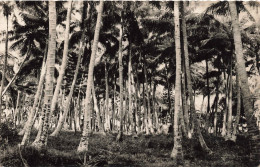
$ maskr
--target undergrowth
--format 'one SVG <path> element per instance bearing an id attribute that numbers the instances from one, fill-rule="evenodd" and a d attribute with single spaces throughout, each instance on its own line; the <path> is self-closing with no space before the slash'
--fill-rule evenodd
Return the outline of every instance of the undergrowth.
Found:
<path id="1" fill-rule="evenodd" d="M 89 150 L 87 154 L 88 160 L 87 162 L 89 166 L 159 166 L 164 167 L 176 165 L 174 161 L 170 158 L 170 154 L 173 147 L 173 135 L 147 135 L 149 136 L 141 135 L 136 138 L 129 136 L 124 136 L 123 141 L 119 143 L 115 141 L 117 135 L 110 133 L 104 136 L 99 134 L 92 134 L 89 143 Z M 237 143 L 227 142 L 223 138 L 208 135 L 204 135 L 205 140 L 209 147 L 213 152 L 213 154 L 209 155 L 203 152 L 199 145 L 196 141 L 183 138 L 184 166 L 233 166 L 248 166 L 248 142 L 247 138 L 239 137 Z M 22 156 L 26 161 L 30 167 L 54 166 L 77 167 L 83 165 L 83 155 L 76 152 L 76 150 L 80 140 L 80 133 L 68 132 L 61 132 L 58 137 L 49 137 L 47 149 L 39 151 L 31 147 L 26 147 L 21 149 Z M 15 144 L 8 144 L 0 153 L 0 165 L 11 167 L 24 166 L 18 151 L 18 142 L 21 141 L 21 137 L 15 139 Z M 35 134 L 31 136 L 34 138 Z"/>

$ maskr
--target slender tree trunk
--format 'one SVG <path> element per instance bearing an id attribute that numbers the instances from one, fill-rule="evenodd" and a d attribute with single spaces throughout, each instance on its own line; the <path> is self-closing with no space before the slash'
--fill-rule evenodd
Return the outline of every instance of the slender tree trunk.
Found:
<path id="1" fill-rule="evenodd" d="M 185 82 L 185 77 L 182 73 L 182 77 L 181 80 L 182 78 L 181 91 L 181 102 L 182 106 L 181 106 L 182 108 L 180 116 L 181 120 L 181 121 L 183 132 L 186 138 L 187 136 L 188 138 L 188 129 L 189 123 L 187 118 L 185 118 L 184 114 L 188 112 L 186 101 L 186 97 Z"/>
<path id="2" fill-rule="evenodd" d="M 210 108 L 210 96 L 209 81 L 209 77 L 208 72 L 209 74 L 208 65 L 208 59 L 206 59 L 206 71 L 207 83 L 207 87 L 208 101 L 207 110 L 205 124 L 205 128 L 206 132 L 208 132 L 210 121 L 210 111 L 211 113 Z"/>
<path id="3" fill-rule="evenodd" d="M 76 103 L 76 108 L 74 117 L 75 121 L 75 126 L 77 131 L 81 131 L 80 124 L 80 116 L 79 118 L 80 110 L 80 94 L 82 85 L 80 80 L 79 92 L 78 90 L 78 95 Z"/>
<path id="4" fill-rule="evenodd" d="M 111 130 L 110 124 L 110 120 L 109 107 L 109 91 L 108 76 L 107 62 L 105 62 L 105 82 L 106 88 L 105 99 L 106 97 L 105 104 L 106 102 L 105 107 L 106 105 L 105 109 L 105 113 L 106 121 L 105 120 L 107 127 L 107 129 Z"/>
<path id="5" fill-rule="evenodd" d="M 225 103 L 225 107 L 223 113 L 223 119 L 222 132 L 221 134 L 223 137 L 226 136 L 226 126 L 228 107 L 228 78 L 226 78 L 226 75 L 224 70 L 224 79 L 226 83 L 225 84 L 225 99 L 226 97 Z"/>
<path id="6" fill-rule="evenodd" d="M 132 92 L 132 41 L 130 36 L 129 43 L 129 53 L 128 70 L 128 92 L 129 104 L 129 108 L 128 106 L 129 112 L 128 110 L 131 126 L 132 134 L 135 135 L 136 133 L 136 129 L 134 128 L 136 128 L 133 115 L 133 110 L 132 105 L 133 107 Z M 134 114 L 136 112 L 135 110 Z"/>
<path id="7" fill-rule="evenodd" d="M 44 104 L 43 108 L 44 112 L 43 117 L 43 127 L 41 136 L 39 142 L 33 144 L 33 146 L 40 149 L 45 146 L 47 145 L 48 132 L 49 128 L 49 116 L 50 112 L 51 102 L 53 95 L 53 81 L 55 66 L 55 62 L 56 42 L 56 2 L 50 0 L 49 5 L 49 43 L 47 61 L 46 66 L 47 64 L 45 91 L 44 100 Z"/>
<path id="8" fill-rule="evenodd" d="M 2 77 L 0 91 L 0 124 L 1 122 L 2 106 L 2 102 L 3 90 L 5 82 L 4 83 L 5 79 L 5 76 L 7 63 L 8 51 L 8 18 L 9 18 L 7 13 L 6 18 L 7 23 L 6 28 L 6 32 L 5 47 L 5 54 L 3 58 L 4 61 L 2 62 L 4 63 L 3 66 Z"/>
<path id="9" fill-rule="evenodd" d="M 184 131 L 187 133 L 185 133 L 186 137 L 191 138 L 190 124 L 188 111 L 188 107 L 186 99 L 187 99 L 186 96 L 186 82 L 185 73 L 183 73 L 182 78 L 182 83 L 181 87 L 182 89 L 182 96 L 181 94 L 182 99 L 182 103 L 183 113 L 182 111 L 183 118 L 185 129 Z M 184 64 L 182 66 L 183 71 L 185 71 L 185 63 L 183 60 Z M 182 20 L 182 30 L 183 28 L 183 18 Z M 184 14 L 184 12 L 181 13 Z"/>
<path id="10" fill-rule="evenodd" d="M 174 2 L 174 16 L 175 36 L 175 41 L 176 61 L 176 72 L 175 87 L 174 112 L 174 120 L 173 124 L 174 134 L 174 145 L 173 149 L 171 153 L 171 157 L 178 160 L 183 160 L 183 156 L 181 138 L 182 138 L 179 127 L 179 114 L 181 111 L 180 107 L 181 89 L 181 54 L 180 35 L 180 30 L 179 11 L 179 3 L 181 2 L 175 1 Z"/>
<path id="11" fill-rule="evenodd" d="M 156 94 L 155 96 L 156 92 L 156 87 L 157 85 L 155 81 L 153 80 L 155 79 L 152 80 L 153 88 L 152 102 L 153 108 L 153 114 L 155 115 L 153 115 L 155 123 L 155 128 L 157 133 L 159 129 L 159 126 L 158 113 L 157 109 L 158 111 L 156 99 Z"/>
<path id="12" fill-rule="evenodd" d="M 168 99 L 168 111 L 170 115 L 171 121 L 172 123 L 173 121 L 173 116 L 172 111 L 171 107 L 172 109 L 171 104 L 171 98 L 170 89 L 170 85 L 168 75 L 169 72 L 168 71 L 167 62 L 165 62 L 166 75 L 167 89 L 168 92 L 167 93 L 168 97 L 167 95 Z"/>
<path id="13" fill-rule="evenodd" d="M 241 97 L 240 82 L 238 72 L 237 68 L 238 68 L 236 64 L 236 78 L 237 94 L 237 106 L 236 111 L 237 109 L 236 115 L 236 119 L 234 124 L 233 131 L 232 135 L 231 140 L 235 142 L 236 140 L 237 128 L 240 120 L 241 110 Z"/>
<path id="14" fill-rule="evenodd" d="M 260 139 L 258 126 L 257 128 L 256 124 L 256 120 L 254 116 L 252 116 L 253 114 L 253 106 L 250 98 L 251 96 L 248 82 L 246 70 L 245 65 L 245 61 L 243 55 L 243 51 L 241 37 L 237 12 L 236 2 L 234 1 L 229 1 L 229 5 L 233 30 L 233 34 L 235 47 L 236 59 L 238 68 L 237 68 L 241 85 L 241 91 L 245 114 L 248 124 L 248 131 L 250 135 L 250 140 L 251 148 L 253 148 L 254 149 L 251 154 L 250 158 L 251 159 L 253 164 L 254 161 L 258 163 L 254 165 L 259 165 L 259 156 L 260 144 L 259 139 Z"/>
<path id="15" fill-rule="evenodd" d="M 100 111 L 99 109 L 97 100 L 95 92 L 94 83 L 92 86 L 92 93 L 94 104 L 94 111 L 95 109 L 97 119 L 98 127 L 99 132 L 101 132 L 101 134 L 105 135 L 104 129 L 103 125 L 101 121 L 101 116 Z"/>
<path id="16" fill-rule="evenodd" d="M 232 121 L 233 123 L 232 118 L 232 56 L 231 59 L 230 68 L 230 72 L 229 76 L 230 74 L 229 83 L 229 87 L 228 92 L 229 90 L 228 97 L 228 112 L 227 127 L 227 132 L 226 139 L 229 140 L 230 140 L 232 136 L 231 132 L 232 134 Z"/>
<path id="17" fill-rule="evenodd" d="M 135 82 L 135 97 L 136 109 L 135 116 L 136 122 L 136 126 L 137 134 L 139 134 L 141 130 L 140 124 L 141 108 L 141 103 L 140 98 L 141 100 L 140 91 L 140 85 L 137 72 L 137 70 L 135 67 L 136 84 Z"/>
<path id="18" fill-rule="evenodd" d="M 84 28 L 81 30 L 83 30 L 80 42 L 80 46 L 79 55 L 77 61 L 76 68 L 74 74 L 72 83 L 70 89 L 68 97 L 66 99 L 64 110 L 64 112 L 59 119 L 57 127 L 51 135 L 52 136 L 57 136 L 61 130 L 68 114 L 70 107 L 70 105 L 74 90 L 78 74 L 81 60 L 81 58 L 84 52 L 84 47 L 85 47 L 84 43 L 85 39 L 85 28 L 86 26 L 84 22 L 84 18 L 86 11 L 86 9 L 84 8 L 88 7 L 87 11 L 88 11 L 89 11 L 89 6 L 88 6 L 84 3 L 83 7 L 82 22 L 81 28 Z M 71 10 L 72 0 L 69 5 L 69 6 L 67 14 L 66 31 L 67 34 L 68 32 L 67 27 L 69 28 L 70 19 L 67 18 L 71 16 L 71 11 L 68 11 Z M 68 47 L 68 43 L 66 43 L 65 42 L 66 47 Z M 61 78 L 60 85 L 62 82 L 63 78 Z M 53 101 L 54 108 L 52 109 L 55 109 L 55 105 Z M 58 84 L 58 82 L 55 91 L 55 93 L 58 85 Z M 88 12 L 87 17 L 88 19 L 89 14 Z M 65 64 L 67 64 L 67 62 L 62 62 Z M 67 68 L 64 68 L 64 72 L 65 70 Z M 66 57 L 67 59 L 67 55 L 66 53 Z M 64 36 L 68 37 L 67 35 Z M 63 70 L 63 68 L 60 69 Z M 65 53 L 65 48 L 64 51 Z M 64 41 L 66 42 L 66 40 Z M 63 73 L 62 75 L 64 75 Z M 59 92 L 58 90 L 57 92 Z M 59 81 L 59 78 L 58 79 Z"/>
<path id="19" fill-rule="evenodd" d="M 17 115 L 19 111 L 20 101 L 21 95 L 21 91 L 18 91 L 16 104 L 14 116 L 14 122 L 15 126 L 16 124 Z M 24 126 L 23 130 L 18 133 L 18 135 L 23 135 L 25 130 L 25 128 Z"/>
<path id="20" fill-rule="evenodd" d="M 33 106 L 30 111 L 29 116 L 28 114 L 28 119 L 22 131 L 19 132 L 19 135 L 24 135 L 23 139 L 24 138 L 25 138 L 24 140 L 26 143 L 26 139 L 27 141 L 30 140 L 26 138 L 29 138 L 30 132 L 27 135 L 29 136 L 26 136 L 24 134 L 26 130 L 31 131 L 32 126 L 31 124 L 33 124 L 31 118 L 32 120 L 33 115 L 36 115 L 35 112 L 37 105 L 39 105 L 39 101 L 41 100 L 42 95 L 42 91 L 45 77 L 46 71 L 46 62 L 48 47 L 48 45 L 46 45 L 43 59 L 42 66 L 39 79 L 39 83 L 37 89 L 37 91 L 35 95 Z M 22 142 L 21 145 L 26 144 Z M 47 39 L 46 42 L 47 44 Z M 31 127 L 29 126 L 31 125 Z"/>
<path id="21" fill-rule="evenodd" d="M 152 122 L 151 117 L 151 110 L 150 95 L 150 89 L 148 83 L 147 74 L 146 59 L 144 54 L 144 60 L 143 58 L 144 64 L 144 72 L 145 82 L 144 86 L 145 84 L 145 90 L 147 91 L 145 91 L 147 99 L 147 125 L 148 131 L 146 131 L 146 134 L 151 134 L 149 133 L 153 132 Z"/>
<path id="22" fill-rule="evenodd" d="M 26 55 L 19 67 L 18 71 L 16 73 L 8 84 L 5 88 L 3 92 L 2 91 L 2 96 L 5 95 L 6 92 L 11 85 L 16 79 L 22 68 L 25 61 L 29 56 L 30 55 L 31 47 L 29 46 L 27 51 L 25 55 Z"/>
<path id="23" fill-rule="evenodd" d="M 91 90 L 93 82 L 93 76 L 95 60 L 96 52 L 98 47 L 97 47 L 99 39 L 99 35 L 101 26 L 102 16 L 103 11 L 104 1 L 101 0 L 99 5 L 98 8 L 98 15 L 96 25 L 92 50 L 89 67 L 87 84 L 86 97 L 86 105 L 84 109 L 84 124 L 82 136 L 77 150 L 79 152 L 84 152 L 88 151 L 90 125 L 89 118 L 90 115 L 89 110 L 91 98 Z"/>
<path id="24" fill-rule="evenodd" d="M 145 128 L 145 133 L 148 134 L 149 134 L 149 130 L 148 123 L 147 118 L 148 120 L 147 109 L 147 105 L 145 91 L 145 84 L 143 81 L 143 106 L 144 110 L 143 125 L 144 130 Z"/>
<path id="25" fill-rule="evenodd" d="M 59 71 L 59 75 L 57 81 L 57 82 L 53 96 L 51 105 L 50 116 L 51 116 L 55 109 L 57 104 L 59 92 L 62 84 L 65 73 L 66 67 L 67 69 L 68 55 L 69 40 L 70 28 L 71 12 L 72 4 L 72 0 L 68 0 L 68 6 L 66 20 L 66 25 L 64 41 L 64 47 L 62 61 L 61 67 Z"/>
<path id="26" fill-rule="evenodd" d="M 124 90 L 123 85 L 123 68 L 122 55 L 123 49 L 122 51 L 122 46 L 123 30 L 123 22 L 122 18 L 123 16 L 123 12 L 121 12 L 121 24 L 119 29 L 120 33 L 119 40 L 119 52 L 118 50 L 119 55 L 118 60 L 119 58 L 119 80 L 120 94 L 119 92 L 120 100 L 119 110 L 120 116 L 120 123 L 119 132 L 116 139 L 117 141 L 121 141 L 122 140 L 123 132 L 123 88 Z M 122 3 L 123 5 L 123 2 Z"/>
<path id="27" fill-rule="evenodd" d="M 26 129 L 25 127 L 24 135 L 22 140 L 21 145 L 25 145 L 28 144 L 28 143 L 30 136 L 31 131 L 33 124 L 34 121 L 33 120 L 35 114 L 36 108 L 38 104 L 41 97 L 41 93 L 43 88 L 43 86 L 46 70 L 46 66 L 44 61 L 43 63 L 42 70 L 40 79 L 34 101 L 33 106 L 30 111 L 27 123 L 25 125 Z"/>
<path id="28" fill-rule="evenodd" d="M 116 100 L 116 76 L 114 73 L 114 79 L 113 77 L 114 83 L 113 91 L 112 106 L 113 109 L 112 114 L 112 131 L 115 131 L 115 127 L 116 127 L 115 123 L 116 117 L 116 108 L 115 104 Z"/>
<path id="29" fill-rule="evenodd" d="M 218 107 L 219 93 L 219 86 L 220 78 L 218 75 L 217 77 L 216 92 L 215 102 L 215 106 L 214 119 L 214 133 L 216 137 L 217 135 L 217 123 L 218 111 Z"/>
<path id="30" fill-rule="evenodd" d="M 201 133 L 200 127 L 200 122 L 199 118 L 197 118 L 195 109 L 195 105 L 193 97 L 192 86 L 191 78 L 191 74 L 189 66 L 188 46 L 186 31 L 183 31 L 184 35 L 184 45 L 185 46 L 183 47 L 187 49 L 184 49 L 185 63 L 185 67 L 187 79 L 187 85 L 190 101 L 191 113 L 195 131 L 196 136 L 197 136 L 201 146 L 206 152 L 211 153 L 211 151 L 207 146 Z M 186 9 L 186 4 L 184 1 L 183 5 L 184 13 Z M 185 20 L 185 17 L 184 18 Z M 186 25 L 185 26 L 186 28 Z"/>

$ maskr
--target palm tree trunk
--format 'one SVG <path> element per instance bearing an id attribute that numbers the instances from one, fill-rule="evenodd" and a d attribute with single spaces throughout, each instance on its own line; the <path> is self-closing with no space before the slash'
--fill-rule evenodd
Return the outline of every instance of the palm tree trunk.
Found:
<path id="1" fill-rule="evenodd" d="M 207 110 L 205 124 L 205 128 L 206 132 L 208 132 L 210 121 L 209 117 L 210 119 L 210 96 L 209 81 L 209 77 L 208 72 L 209 74 L 208 65 L 208 59 L 204 60 L 206 61 L 206 71 L 207 83 L 207 87 L 208 101 Z"/>
<path id="2" fill-rule="evenodd" d="M 94 111 L 95 109 L 97 119 L 98 127 L 99 132 L 101 132 L 101 134 L 105 135 L 103 123 L 102 125 L 101 117 L 99 116 L 101 116 L 100 111 L 99 109 L 97 100 L 95 92 L 94 84 L 93 83 L 92 90 L 92 94 L 94 102 Z"/>
<path id="3" fill-rule="evenodd" d="M 182 73 L 181 81 L 182 79 L 181 90 L 181 102 L 182 106 L 181 104 L 182 109 L 181 111 L 180 118 L 182 126 L 183 134 L 184 132 L 185 137 L 188 137 L 188 127 L 189 125 L 187 117 L 186 120 L 184 114 L 188 112 L 186 101 L 186 97 L 185 82 L 185 77 Z"/>
<path id="4" fill-rule="evenodd" d="M 21 145 L 25 145 L 28 144 L 29 138 L 30 138 L 30 134 L 33 124 L 33 119 L 35 114 L 36 108 L 38 104 L 41 97 L 41 93 L 43 88 L 44 81 L 46 70 L 46 66 L 44 61 L 43 63 L 42 70 L 40 80 L 38 86 L 37 91 L 35 95 L 35 99 L 33 105 L 33 106 L 30 111 L 27 123 L 25 124 L 25 128 L 24 135 L 22 140 Z"/>
<path id="5" fill-rule="evenodd" d="M 76 103 L 76 108 L 74 117 L 75 121 L 75 126 L 77 131 L 81 131 L 80 124 L 80 117 L 79 117 L 81 109 L 80 111 L 80 94 L 82 85 L 81 81 L 83 80 L 81 79 L 79 88 L 78 93 L 78 95 Z"/>
<path id="6" fill-rule="evenodd" d="M 87 86 L 86 95 L 86 105 L 84 109 L 84 123 L 82 136 L 77 150 L 79 152 L 84 152 L 88 151 L 88 144 L 90 127 L 89 116 L 90 115 L 89 110 L 91 99 L 91 92 L 93 81 L 93 76 L 95 60 L 96 53 L 99 39 L 99 35 L 101 26 L 102 16 L 103 11 L 104 1 L 100 1 L 100 3 L 98 9 L 98 15 L 96 25 L 92 50 L 89 67 L 88 74 Z"/>
<path id="7" fill-rule="evenodd" d="M 154 80 L 153 78 L 152 80 L 153 88 L 152 103 L 153 108 L 153 112 L 154 116 L 153 114 L 154 119 L 156 132 L 158 132 L 159 128 L 158 115 L 158 113 L 157 108 L 158 110 L 157 106 L 156 99 L 155 93 L 156 95 L 156 87 L 157 85 L 155 81 Z"/>
<path id="8" fill-rule="evenodd" d="M 179 114 L 181 110 L 180 106 L 181 90 L 181 54 L 180 35 L 180 30 L 179 11 L 179 3 L 178 1 L 174 1 L 174 17 L 175 37 L 175 41 L 176 61 L 176 72 L 175 87 L 174 112 L 174 120 L 173 124 L 174 134 L 174 145 L 173 149 L 171 153 L 171 157 L 177 160 L 183 160 L 183 156 L 181 138 L 182 138 L 179 127 Z"/>
<path id="9" fill-rule="evenodd" d="M 145 131 L 146 134 L 149 134 L 148 122 L 147 119 L 148 119 L 147 112 L 147 105 L 145 93 L 145 82 L 143 82 L 143 106 L 144 110 L 143 123 L 143 127 Z"/>
<path id="10" fill-rule="evenodd" d="M 64 41 L 64 47 L 62 61 L 61 67 L 59 71 L 59 75 L 57 81 L 57 82 L 53 96 L 51 105 L 50 116 L 51 116 L 55 109 L 57 104 L 59 92 L 62 84 L 65 73 L 66 67 L 67 69 L 68 55 L 69 40 L 70 28 L 71 13 L 72 7 L 72 0 L 68 0 L 68 6 L 66 20 L 66 25 Z"/>
<path id="11" fill-rule="evenodd" d="M 253 106 L 250 97 L 251 97 L 250 92 L 247 76 L 245 65 L 245 61 L 243 55 L 243 50 L 242 45 L 241 36 L 238 19 L 236 3 L 235 1 L 229 1 L 229 7 L 231 15 L 232 26 L 233 28 L 233 35 L 235 47 L 236 59 L 238 68 L 237 68 L 241 85 L 242 100 L 243 102 L 245 114 L 248 124 L 248 131 L 250 135 L 250 139 L 251 147 L 255 149 L 252 153 L 250 158 L 251 160 L 257 162 L 258 160 L 258 164 L 254 164 L 256 165 L 260 164 L 259 163 L 259 155 L 260 145 L 259 138 L 260 140 L 259 134 L 259 130 L 257 126 L 256 125 L 256 120 L 254 116 L 252 118 L 253 112 Z"/>
<path id="12" fill-rule="evenodd" d="M 217 116 L 218 112 L 218 107 L 219 93 L 219 86 L 220 78 L 218 75 L 217 77 L 216 92 L 215 102 L 215 106 L 214 119 L 214 133 L 216 137 L 217 135 L 217 118 L 218 114 Z"/>
<path id="13" fill-rule="evenodd" d="M 113 90 L 112 107 L 112 117 L 111 121 L 112 123 L 112 127 L 111 128 L 113 132 L 115 129 L 115 122 L 116 110 L 115 106 L 116 96 L 116 76 L 114 73 L 113 78 L 113 83 L 114 81 Z"/>
<path id="14" fill-rule="evenodd" d="M 106 122 L 105 120 L 107 128 L 107 129 L 111 130 L 110 124 L 110 120 L 109 107 L 109 90 L 108 75 L 107 62 L 105 62 L 105 83 L 106 87 L 105 98 L 106 98 L 105 103 L 106 103 L 105 106 L 105 112 Z"/>
<path id="15" fill-rule="evenodd" d="M 42 96 L 42 91 L 45 77 L 46 71 L 46 62 L 48 47 L 48 45 L 46 45 L 44 53 L 43 62 L 42 61 L 42 66 L 40 74 L 39 82 L 35 96 L 33 106 L 30 111 L 28 118 L 28 120 L 25 125 L 22 131 L 19 132 L 19 135 L 24 135 L 25 131 L 30 131 L 32 130 L 27 128 L 32 128 L 33 125 L 30 125 L 35 121 L 31 120 L 34 115 L 36 115 L 35 112 L 37 105 L 40 105 L 39 102 Z M 25 141 L 26 142 L 30 139 L 26 139 L 30 137 L 30 132 L 27 133 L 29 133 L 27 137 L 23 137 Z M 20 68 L 22 66 L 21 64 Z M 46 42 L 47 44 L 47 39 Z M 25 142 L 24 144 L 26 144 Z M 22 143 L 21 145 L 23 145 Z"/>
<path id="16" fill-rule="evenodd" d="M 6 18 L 7 23 L 6 28 L 6 32 L 5 47 L 5 54 L 3 58 L 4 59 L 3 64 L 4 62 L 3 66 L 2 77 L 0 91 L 0 123 L 1 123 L 2 105 L 2 98 L 3 94 L 2 94 L 3 92 L 5 77 L 7 63 L 8 51 L 8 18 L 9 18 L 7 13 Z"/>
<path id="17" fill-rule="evenodd" d="M 185 130 L 183 131 L 186 131 L 185 135 L 189 138 L 191 138 L 190 124 L 188 111 L 188 107 L 186 99 L 187 99 L 186 96 L 186 82 L 185 73 L 183 73 L 182 78 L 182 86 L 181 84 L 182 92 L 182 99 L 183 115 Z M 182 66 L 183 71 L 185 71 L 185 61 L 182 62 L 184 62 Z M 184 29 L 183 26 L 183 21 L 184 21 L 182 18 L 182 30 Z M 182 16 L 184 16 L 184 13 L 182 9 Z"/>
<path id="18" fill-rule="evenodd" d="M 119 97 L 120 95 L 120 103 L 119 107 L 120 119 L 119 132 L 116 139 L 117 141 L 121 141 L 122 140 L 123 130 L 123 88 L 124 90 L 123 85 L 123 70 L 122 53 L 122 46 L 123 30 L 123 22 L 122 18 L 123 12 L 121 14 L 121 24 L 119 30 L 120 28 L 119 45 L 119 52 L 118 50 L 119 58 L 118 56 L 119 62 L 119 81 L 120 93 Z"/>
<path id="19" fill-rule="evenodd" d="M 232 118 L 232 56 L 231 59 L 230 68 L 230 72 L 229 76 L 230 74 L 229 83 L 229 87 L 228 92 L 229 90 L 228 97 L 228 112 L 227 127 L 227 132 L 226 139 L 229 140 L 230 140 L 232 136 L 231 137 L 232 129 L 232 121 L 233 123 Z"/>
<path id="20" fill-rule="evenodd" d="M 14 116 L 14 125 L 16 126 L 17 113 L 19 112 L 18 109 L 19 111 L 20 101 L 21 95 L 21 91 L 18 91 L 17 96 L 16 104 Z M 18 135 L 23 135 L 25 130 L 25 126 L 23 129 L 23 130 L 18 133 Z"/>
<path id="21" fill-rule="evenodd" d="M 135 114 L 136 124 L 136 128 L 137 134 L 140 133 L 141 129 L 140 124 L 141 107 L 141 103 L 140 98 L 141 100 L 140 91 L 140 85 L 137 72 L 137 71 L 136 67 L 135 69 L 136 83 L 134 84 L 135 86 L 135 96 L 136 110 Z"/>
<path id="22" fill-rule="evenodd" d="M 226 78 L 226 74 L 224 69 L 224 79 L 226 83 L 225 84 L 225 99 L 226 97 L 225 103 L 225 107 L 223 113 L 223 121 L 222 132 L 221 134 L 223 137 L 226 136 L 226 126 L 228 107 L 228 78 Z"/>
<path id="23" fill-rule="evenodd" d="M 170 89 L 170 85 L 168 75 L 169 72 L 168 71 L 167 62 L 165 62 L 166 75 L 167 89 L 168 93 L 167 91 L 168 103 L 168 113 L 169 111 L 171 121 L 173 121 L 173 116 L 172 111 L 171 107 L 172 109 L 171 104 L 171 98 Z"/>
<path id="24" fill-rule="evenodd" d="M 20 72 L 26 59 L 29 57 L 31 49 L 31 48 L 29 45 L 27 52 L 26 51 L 26 56 L 25 57 L 20 65 L 18 70 L 11 80 L 5 88 L 3 92 L 2 91 L 2 96 L 3 96 L 11 85 L 15 80 Z"/>
<path id="25" fill-rule="evenodd" d="M 185 29 L 183 32 L 184 39 L 183 37 L 184 43 L 184 49 L 185 63 L 185 67 L 187 79 L 187 85 L 189 97 L 190 99 L 191 115 L 193 122 L 194 127 L 196 136 L 198 137 L 201 147 L 207 152 L 211 153 L 211 151 L 207 146 L 201 133 L 200 126 L 200 121 L 197 117 L 196 114 L 197 116 L 195 109 L 195 105 L 193 97 L 192 85 L 191 78 L 191 74 L 189 64 L 188 48 L 187 35 Z M 186 9 L 186 4 L 184 1 L 183 5 L 184 13 Z M 186 30 L 186 23 L 184 27 Z M 184 18 L 185 20 L 185 17 Z"/>
<path id="26" fill-rule="evenodd" d="M 41 149 L 42 147 L 47 145 L 48 132 L 49 128 L 49 118 L 51 103 L 53 95 L 53 81 L 55 66 L 55 62 L 56 42 L 56 2 L 50 0 L 49 5 L 49 37 L 50 35 L 47 60 L 46 82 L 45 87 L 44 104 L 43 108 L 44 112 L 43 118 L 43 127 L 41 136 L 39 142 L 34 143 L 33 146 L 37 148 Z"/>
<path id="27" fill-rule="evenodd" d="M 132 77 L 132 41 L 130 36 L 129 43 L 129 53 L 128 70 L 128 91 L 129 107 L 128 106 L 129 111 L 128 112 L 131 125 L 132 134 L 135 135 L 136 133 L 134 122 L 133 113 L 132 102 L 133 104 L 132 99 L 132 79 L 131 81 Z"/>
<path id="28" fill-rule="evenodd" d="M 147 126 L 148 130 L 146 132 L 147 135 L 151 133 L 153 131 L 152 129 L 151 114 L 151 110 L 150 95 L 150 90 L 148 84 L 147 74 L 146 59 L 144 54 L 143 62 L 144 60 L 143 64 L 144 62 L 144 71 L 145 85 L 144 83 L 145 87 L 145 91 L 146 89 L 145 93 L 147 98 Z"/>
<path id="29" fill-rule="evenodd" d="M 236 141 L 237 127 L 239 123 L 240 119 L 241 111 L 241 97 L 240 82 L 238 72 L 237 68 L 238 68 L 236 64 L 236 78 L 237 94 L 237 105 L 236 112 L 237 110 L 236 115 L 236 119 L 234 124 L 232 136 L 231 140 L 235 142 Z"/>

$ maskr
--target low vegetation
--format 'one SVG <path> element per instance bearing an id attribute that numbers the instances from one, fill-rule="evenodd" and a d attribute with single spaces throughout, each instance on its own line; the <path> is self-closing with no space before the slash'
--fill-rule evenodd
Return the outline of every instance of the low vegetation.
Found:
<path id="1" fill-rule="evenodd" d="M 97 134 L 92 134 L 89 141 L 89 152 L 87 152 L 87 164 L 91 166 L 159 166 L 163 167 L 176 165 L 170 156 L 173 144 L 173 135 L 147 135 L 141 134 L 136 138 L 126 135 L 122 142 L 116 142 L 116 134 L 110 133 L 105 135 Z M 49 137 L 48 144 L 47 143 L 49 149 L 44 149 L 39 151 L 32 147 L 21 148 L 21 156 L 19 152 L 18 144 L 21 138 L 14 143 L 6 145 L 5 150 L 1 149 L 0 159 L 1 165 L 11 167 L 23 166 L 25 162 L 31 167 L 50 166 L 71 166 L 69 167 L 83 166 L 84 162 L 84 155 L 76 153 L 76 149 L 80 139 L 80 133 L 68 132 L 62 131 L 58 137 Z M 239 136 L 237 143 L 226 141 L 222 138 L 208 135 L 204 135 L 206 141 L 214 153 L 210 155 L 204 154 L 199 145 L 196 141 L 183 138 L 184 166 L 202 166 L 200 167 L 209 166 L 241 166 L 239 167 L 249 166 L 248 155 L 248 141 L 244 136 Z M 34 130 L 33 135 L 33 139 L 36 134 Z M 26 161 L 23 162 L 22 157 Z"/>

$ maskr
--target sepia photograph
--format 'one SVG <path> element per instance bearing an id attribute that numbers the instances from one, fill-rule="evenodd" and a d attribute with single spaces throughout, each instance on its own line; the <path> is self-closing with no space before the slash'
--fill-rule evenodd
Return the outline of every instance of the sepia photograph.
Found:
<path id="1" fill-rule="evenodd" d="M 0 167 L 208 167 L 260 167 L 260 1 L 224 1 L 192 0 L 174 1 L 160 0 L 154 1 L 140 0 L 0 0 Z"/>

